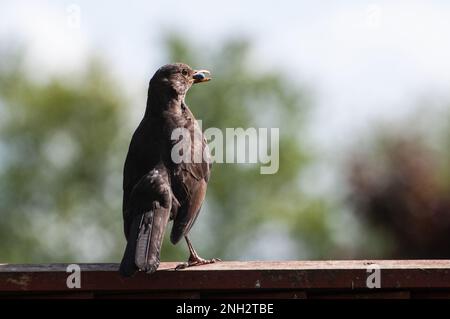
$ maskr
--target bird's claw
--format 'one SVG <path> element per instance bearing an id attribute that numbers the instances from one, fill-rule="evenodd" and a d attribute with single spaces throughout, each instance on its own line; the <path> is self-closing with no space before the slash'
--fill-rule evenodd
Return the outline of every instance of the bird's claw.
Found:
<path id="1" fill-rule="evenodd" d="M 189 265 L 187 262 L 185 262 L 180 264 L 175 267 L 175 270 L 179 270 L 184 269 L 190 266 Z"/>
<path id="2" fill-rule="evenodd" d="M 222 260 L 219 258 L 213 258 L 209 260 L 209 263 L 221 262 Z"/>
<path id="3" fill-rule="evenodd" d="M 179 270 L 184 269 L 190 267 L 204 265 L 219 262 L 222 260 L 218 258 L 214 258 L 210 259 L 209 260 L 198 257 L 199 258 L 191 259 L 187 262 L 182 263 L 176 266 L 175 269 L 175 270 Z"/>

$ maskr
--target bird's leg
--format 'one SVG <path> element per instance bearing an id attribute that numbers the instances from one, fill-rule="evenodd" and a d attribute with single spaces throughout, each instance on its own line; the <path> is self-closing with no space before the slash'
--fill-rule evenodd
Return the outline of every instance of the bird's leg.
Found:
<path id="1" fill-rule="evenodd" d="M 180 264 L 176 267 L 177 270 L 199 265 L 214 263 L 221 260 L 217 258 L 215 258 L 208 260 L 202 258 L 198 255 L 193 246 L 191 242 L 187 236 L 185 236 L 186 243 L 187 243 L 190 254 L 188 261 L 184 263 Z"/>

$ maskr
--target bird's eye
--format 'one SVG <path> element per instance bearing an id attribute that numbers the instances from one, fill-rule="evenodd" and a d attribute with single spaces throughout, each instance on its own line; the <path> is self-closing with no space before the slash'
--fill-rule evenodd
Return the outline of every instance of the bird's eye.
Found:
<path id="1" fill-rule="evenodd" d="M 182 70 L 182 75 L 186 76 L 188 73 L 189 72 L 185 69 Z"/>

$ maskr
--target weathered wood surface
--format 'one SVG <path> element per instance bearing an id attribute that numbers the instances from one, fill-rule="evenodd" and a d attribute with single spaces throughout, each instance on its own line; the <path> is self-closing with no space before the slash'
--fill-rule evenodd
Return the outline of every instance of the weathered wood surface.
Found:
<path id="1" fill-rule="evenodd" d="M 257 297 L 264 298 L 278 297 L 285 298 L 410 298 L 418 297 L 443 298 L 450 297 L 450 260 L 367 260 L 349 261 L 280 261 L 222 262 L 180 270 L 173 270 L 177 263 L 162 263 L 158 271 L 151 276 L 140 272 L 132 278 L 121 278 L 117 271 L 119 264 L 78 264 L 81 268 L 81 288 L 68 288 L 66 282 L 69 275 L 66 271 L 68 264 L 13 265 L 9 264 L 0 264 L 0 297 L 21 296 L 69 298 L 114 298 L 118 297 L 159 298 L 214 298 L 218 297 L 251 298 Z M 372 272 L 367 270 L 374 264 L 380 267 L 381 288 L 368 289 L 366 282 L 368 277 Z"/>

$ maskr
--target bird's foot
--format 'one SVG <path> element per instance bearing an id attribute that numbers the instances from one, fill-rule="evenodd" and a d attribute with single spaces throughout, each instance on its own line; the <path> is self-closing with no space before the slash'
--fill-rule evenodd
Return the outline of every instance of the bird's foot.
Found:
<path id="1" fill-rule="evenodd" d="M 175 270 L 179 270 L 184 269 L 190 267 L 208 264 L 215 263 L 221 261 L 221 259 L 217 258 L 209 259 L 209 260 L 198 257 L 193 258 L 191 257 L 188 261 L 180 264 L 176 266 Z"/>

